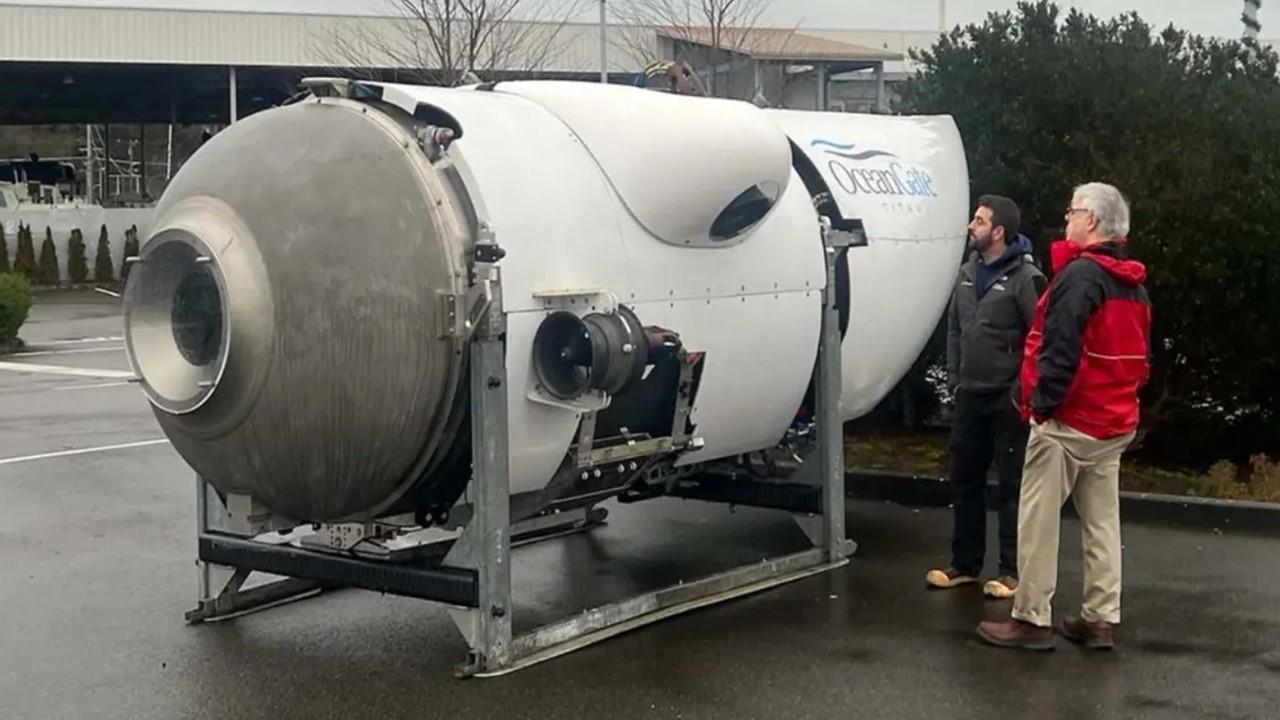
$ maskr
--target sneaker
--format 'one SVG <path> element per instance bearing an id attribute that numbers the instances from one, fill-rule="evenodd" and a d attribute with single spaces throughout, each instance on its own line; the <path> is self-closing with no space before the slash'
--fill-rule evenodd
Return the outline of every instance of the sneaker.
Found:
<path id="1" fill-rule="evenodd" d="M 990 644 L 1002 647 L 1043 651 L 1054 650 L 1053 629 L 1049 627 L 1042 627 L 1014 618 L 1002 621 L 985 621 L 979 624 L 977 632 L 982 639 Z"/>
<path id="2" fill-rule="evenodd" d="M 1093 649 L 1104 650 L 1111 650 L 1114 646 L 1114 632 L 1112 623 L 1102 622 L 1088 622 L 1077 616 L 1070 616 L 1063 621 L 1061 631 L 1063 636 L 1073 643 L 1082 644 Z"/>
<path id="3" fill-rule="evenodd" d="M 987 582 L 984 586 L 984 595 L 993 599 L 1008 599 L 1014 597 L 1018 584 L 1018 578 L 1008 575 L 1003 575 Z"/>
<path id="4" fill-rule="evenodd" d="M 931 587 L 941 589 L 947 589 L 967 584 L 975 583 L 979 580 L 975 576 L 964 574 L 952 567 L 944 569 L 933 569 L 926 574 L 926 582 Z"/>

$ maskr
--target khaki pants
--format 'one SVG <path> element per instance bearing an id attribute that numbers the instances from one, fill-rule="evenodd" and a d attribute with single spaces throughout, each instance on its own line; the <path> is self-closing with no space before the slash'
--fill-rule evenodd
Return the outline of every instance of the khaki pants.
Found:
<path id="1" fill-rule="evenodd" d="M 1119 509 L 1119 472 L 1121 455 L 1134 438 L 1134 433 L 1103 441 L 1079 432 L 1053 419 L 1042 425 L 1032 427 L 1026 453 L 1021 490 L 1018 529 L 1018 557 L 1019 583 L 1015 596 L 1012 617 L 1043 627 L 1051 626 L 1051 602 L 1056 588 L 1061 508 L 1072 495 L 1080 519 L 1084 560 L 1084 600 L 1080 615 L 1088 622 L 1120 623 L 1121 565 L 1121 539 Z"/>

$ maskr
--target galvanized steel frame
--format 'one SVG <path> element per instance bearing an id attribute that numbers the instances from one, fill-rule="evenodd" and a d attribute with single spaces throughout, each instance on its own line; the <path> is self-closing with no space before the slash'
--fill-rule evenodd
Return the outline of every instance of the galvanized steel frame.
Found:
<path id="1" fill-rule="evenodd" d="M 505 363 L 500 341 L 501 313 L 496 302 L 490 309 L 489 328 L 478 329 L 473 344 L 473 440 L 477 513 L 448 560 L 452 565 L 476 567 L 480 578 L 480 602 L 478 608 L 451 612 L 471 648 L 467 661 L 456 669 L 459 677 L 499 675 L 570 652 L 608 637 L 679 614 L 807 577 L 844 565 L 857 546 L 845 537 L 845 503 L 842 430 L 839 407 L 842 387 L 841 341 L 835 286 L 835 264 L 854 238 L 824 225 L 823 238 L 827 269 L 816 390 L 820 487 L 822 512 L 817 516 L 795 516 L 816 548 L 641 594 L 599 607 L 514 637 L 511 628 L 512 605 L 510 544 L 508 538 L 506 393 L 500 390 L 506 381 Z"/>
<path id="2" fill-rule="evenodd" d="M 851 237 L 825 226 L 823 236 L 828 266 L 816 387 L 818 445 L 817 483 L 821 499 L 821 513 L 795 516 L 815 547 L 610 603 L 514 637 L 512 627 L 511 551 L 514 537 L 510 514 L 509 457 L 505 321 L 497 265 L 477 262 L 478 283 L 489 285 L 488 304 L 481 319 L 470 329 L 473 478 L 468 490 L 473 514 L 446 557 L 442 569 L 475 571 L 475 607 L 449 606 L 449 613 L 472 650 L 455 671 L 459 677 L 499 675 L 549 659 L 624 632 L 679 614 L 811 576 L 846 564 L 857 546 L 845 537 L 845 500 L 840 403 L 841 391 L 841 343 L 834 280 L 836 263 Z M 187 614 L 188 622 L 201 622 L 318 593 L 325 583 L 295 577 L 242 591 L 249 570 L 200 561 L 200 607 Z M 285 521 L 255 514 L 252 499 L 238 498 L 239 512 L 231 513 L 211 486 L 198 480 L 198 535 L 203 542 L 213 533 L 250 534 L 285 526 Z M 332 556 L 326 563 L 370 562 Z M 242 527 L 227 527 L 228 517 Z"/>

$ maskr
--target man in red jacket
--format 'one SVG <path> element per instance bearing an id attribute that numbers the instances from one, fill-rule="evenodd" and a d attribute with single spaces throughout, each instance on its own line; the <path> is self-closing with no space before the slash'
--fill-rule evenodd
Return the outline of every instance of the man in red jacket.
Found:
<path id="1" fill-rule="evenodd" d="M 1118 485 L 1121 454 L 1133 440 L 1139 419 L 1138 391 L 1148 378 L 1151 305 L 1143 284 L 1147 270 L 1140 262 L 1126 258 L 1130 211 L 1121 193 L 1109 184 L 1091 183 L 1078 187 L 1066 212 L 1066 238 L 1052 246 L 1053 281 L 1038 302 L 1024 352 L 1019 388 L 1021 413 L 1032 422 L 1023 473 L 1018 530 L 1019 585 L 1015 594 L 1011 620 L 981 622 L 977 631 L 985 641 L 999 646 L 1043 650 L 1053 649 L 1051 602 L 1056 587 L 1060 512 L 1068 496 L 1073 496 L 1082 529 L 1084 564 L 1084 599 L 1080 614 L 1064 620 L 1061 633 L 1070 640 L 1100 649 L 1113 647 L 1113 626 L 1120 622 L 1121 546 Z"/>

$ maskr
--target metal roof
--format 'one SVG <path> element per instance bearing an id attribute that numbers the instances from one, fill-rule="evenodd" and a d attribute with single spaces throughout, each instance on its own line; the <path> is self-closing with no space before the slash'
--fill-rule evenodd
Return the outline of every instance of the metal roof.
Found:
<path id="1" fill-rule="evenodd" d="M 0 2 L 0 74 L 4 75 L 5 102 L 0 104 L 0 124 L 159 122 L 195 123 L 224 122 L 230 117 L 231 68 L 236 68 L 237 115 L 244 116 L 278 103 L 298 90 L 298 80 L 307 75 L 354 75 L 409 82 L 423 82 L 421 63 L 382 46 L 405 43 L 407 24 L 403 18 L 362 15 L 284 13 L 55 5 Z M 592 78 L 599 73 L 600 31 L 596 24 L 523 23 L 513 27 L 542 36 L 555 32 L 553 48 L 540 63 L 521 56 L 507 57 L 501 68 L 476 68 L 494 76 L 524 76 L 530 69 L 545 77 Z M 742 47 L 762 58 L 803 64 L 821 61 L 830 65 L 884 62 L 899 56 L 893 49 L 862 46 L 822 31 L 765 29 L 749 32 Z M 614 77 L 636 73 L 661 50 L 656 29 L 612 24 L 608 60 Z M 547 47 L 534 41 L 532 51 Z"/>
<path id="2" fill-rule="evenodd" d="M 105 7 L 0 4 L 0 62 L 54 62 L 281 67 L 399 67 L 394 58 L 378 51 L 375 43 L 359 43 L 362 57 L 354 58 L 335 48 L 335 36 L 349 40 L 369 37 L 395 42 L 404 37 L 404 19 L 393 17 Z M 546 32 L 557 30 L 556 49 L 543 69 L 552 72 L 598 72 L 599 28 L 591 24 L 545 24 Z M 628 59 L 614 50 L 611 70 L 633 70 Z"/>
<path id="3" fill-rule="evenodd" d="M 899 61 L 903 59 L 902 53 L 857 44 L 832 37 L 782 28 L 755 28 L 744 30 L 727 29 L 722 32 L 721 47 L 729 47 L 760 60 L 795 62 L 844 62 Z M 660 28 L 655 31 L 659 36 L 675 41 L 708 46 L 712 45 L 712 34 L 710 28 Z"/>
<path id="4" fill-rule="evenodd" d="M 385 52 L 382 46 L 404 42 L 405 19 L 381 16 L 19 4 L 0 4 L 0 62 L 53 62 L 329 68 L 368 67 L 405 68 L 401 55 Z M 901 49 L 856 44 L 834 31 L 805 31 L 765 28 L 747 31 L 740 45 L 745 52 L 761 59 L 793 61 L 902 61 Z M 540 33 L 555 33 L 555 50 L 540 69 L 559 73 L 598 72 L 600 38 L 598 25 L 581 23 L 541 23 Z M 636 27 L 610 26 L 610 71 L 637 72 L 640 65 L 623 48 L 634 44 Z M 708 44 L 711 32 L 704 28 L 682 28 L 678 31 L 653 29 L 655 40 L 659 33 L 680 40 Z"/>

